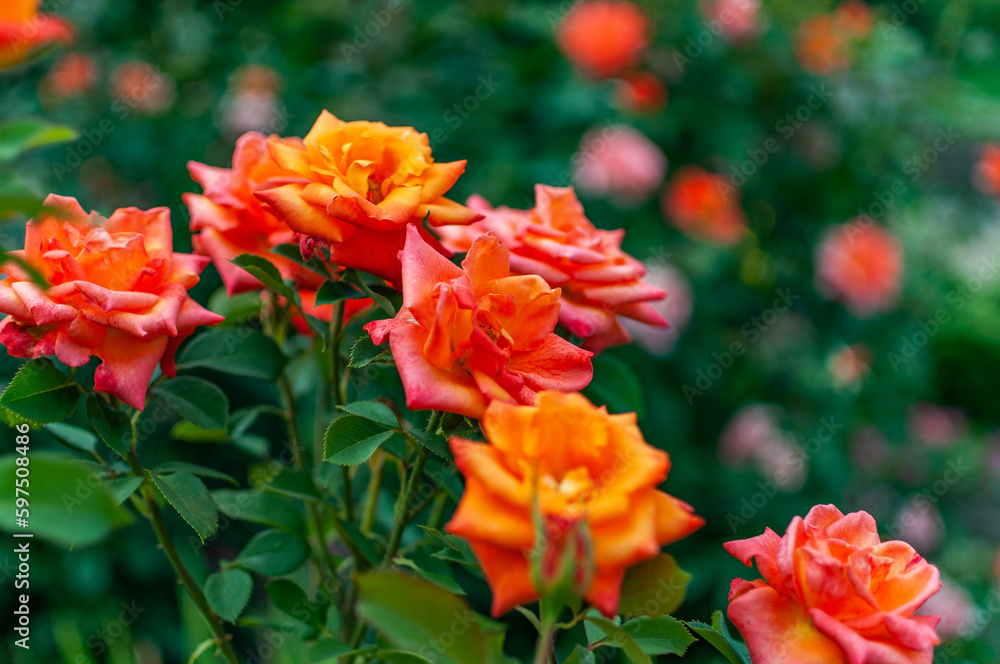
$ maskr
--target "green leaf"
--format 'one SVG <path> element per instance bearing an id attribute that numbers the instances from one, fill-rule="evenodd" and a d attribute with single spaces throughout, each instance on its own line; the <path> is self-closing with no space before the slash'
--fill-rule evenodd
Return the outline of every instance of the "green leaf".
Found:
<path id="1" fill-rule="evenodd" d="M 323 283 L 317 291 L 315 299 L 315 305 L 318 306 L 332 304 L 345 299 L 362 299 L 366 297 L 364 293 L 356 287 L 342 280 L 330 280 Z"/>
<path id="2" fill-rule="evenodd" d="M 193 474 L 181 472 L 161 474 L 150 471 L 149 475 L 155 485 L 175 510 L 196 532 L 202 541 L 215 532 L 218 526 L 218 509 L 203 482 Z"/>
<path id="3" fill-rule="evenodd" d="M 689 628 L 718 650 L 732 664 L 745 664 L 744 660 L 740 657 L 728 642 L 725 637 L 709 625 L 696 621 L 690 621 L 686 623 Z"/>
<path id="4" fill-rule="evenodd" d="M 68 417 L 73 413 L 80 395 L 80 389 L 71 379 L 60 371 L 50 359 L 40 358 L 29 361 L 23 365 L 0 397 L 0 405 L 17 415 L 29 421 L 44 424 L 60 421 Z"/>
<path id="5" fill-rule="evenodd" d="M 122 412 L 113 408 L 102 398 L 96 394 L 92 393 L 87 397 L 86 404 L 87 418 L 95 431 L 104 443 L 123 458 L 127 459 L 128 453 L 131 446 L 133 432 L 129 418 Z"/>
<path id="6" fill-rule="evenodd" d="M 479 570 L 479 563 L 471 547 L 467 541 L 461 538 L 421 525 L 417 525 L 421 530 L 435 541 L 440 543 L 446 547 L 446 550 L 454 552 L 455 555 L 444 559 L 463 564 L 473 570 Z M 435 556 L 441 558 L 443 556 Z"/>
<path id="7" fill-rule="evenodd" d="M 449 447 L 445 438 L 437 434 L 421 429 L 408 429 L 403 432 L 406 437 L 418 444 L 426 448 L 435 454 L 447 460 L 451 460 L 453 458 Z"/>
<path id="8" fill-rule="evenodd" d="M 414 653 L 398 650 L 383 650 L 375 653 L 375 658 L 379 661 L 389 664 L 434 664 L 432 661 Z"/>
<path id="9" fill-rule="evenodd" d="M 271 492 L 251 490 L 219 489 L 211 492 L 219 510 L 229 518 L 286 530 L 293 532 L 298 530 L 302 522 L 301 514 L 287 497 Z"/>
<path id="10" fill-rule="evenodd" d="M 171 409 L 197 426 L 206 429 L 224 429 L 228 428 L 229 402 L 223 391 L 215 385 L 200 378 L 186 376 L 166 381 L 154 390 L 154 394 L 162 398 Z"/>
<path id="11" fill-rule="evenodd" d="M 746 645 L 737 639 L 733 637 L 729 631 L 725 616 L 722 611 L 717 610 L 713 614 L 712 626 L 714 630 L 722 635 L 730 646 L 740 657 L 744 664 L 751 664 L 751 659 Z"/>
<path id="12" fill-rule="evenodd" d="M 466 595 L 465 590 L 453 579 L 447 564 L 441 560 L 429 556 L 418 551 L 411 555 L 413 559 L 401 557 L 394 558 L 393 562 L 396 566 L 409 568 L 428 581 L 456 595 Z"/>
<path id="13" fill-rule="evenodd" d="M 280 530 L 273 529 L 263 531 L 254 536 L 247 544 L 236 559 L 235 564 L 264 576 L 281 576 L 295 571 L 305 562 L 309 555 L 308 545 L 299 535 Z"/>
<path id="14" fill-rule="evenodd" d="M 180 420 L 174 424 L 170 432 L 171 438 L 185 442 L 198 443 L 221 443 L 230 442 L 230 433 L 225 429 L 207 429 L 199 427 L 187 420 Z"/>
<path id="15" fill-rule="evenodd" d="M 663 616 L 656 618 L 643 616 L 622 624 L 621 629 L 628 633 L 644 652 L 649 655 L 673 654 L 683 655 L 687 649 L 696 639 L 692 636 L 683 623 L 669 616 Z"/>
<path id="16" fill-rule="evenodd" d="M 126 510 L 115 503 L 115 499 L 105 485 L 101 473 L 94 470 L 94 465 L 63 454 L 37 451 L 26 457 L 19 455 L 0 456 L 0 485 L 6 488 L 0 492 L 0 529 L 10 532 L 32 532 L 36 537 L 67 548 L 77 548 L 91 544 L 101 539 L 113 529 L 131 522 L 131 518 Z M 30 474 L 30 510 L 28 528 L 18 527 L 15 522 L 15 508 L 17 468 L 28 467 Z M 27 467 L 18 465 L 17 459 L 29 458 Z"/>
<path id="17" fill-rule="evenodd" d="M 603 642 L 602 645 L 614 645 L 622 649 L 633 664 L 652 664 L 650 658 L 628 632 L 606 619 L 597 615 L 590 614 L 584 619 L 608 635 L 608 641 Z"/>
<path id="18" fill-rule="evenodd" d="M 363 417 L 355 415 L 347 415 L 334 420 L 329 426 L 325 435 L 325 460 L 342 465 L 357 465 L 365 462 L 381 444 L 393 435 L 394 431 L 386 431 L 384 426 Z"/>
<path id="19" fill-rule="evenodd" d="M 232 477 L 219 471 L 203 466 L 180 461 L 165 461 L 156 466 L 153 470 L 154 473 L 160 474 L 180 472 L 185 472 L 193 475 L 226 481 L 236 487 L 240 484 Z"/>
<path id="20" fill-rule="evenodd" d="M 107 479 L 104 483 L 112 497 L 116 505 L 120 505 L 132 495 L 142 484 L 142 478 L 135 476 L 125 476 L 112 479 Z"/>
<path id="21" fill-rule="evenodd" d="M 242 268 L 260 281 L 267 289 L 276 294 L 284 297 L 301 310 L 301 305 L 297 291 L 283 281 L 279 271 L 271 262 L 264 258 L 253 254 L 241 254 L 230 261 Z"/>
<path id="22" fill-rule="evenodd" d="M 355 270 L 346 270 L 343 277 L 343 280 L 353 284 L 360 288 L 366 296 L 372 299 L 381 309 L 387 313 L 389 317 L 395 317 L 396 310 L 386 296 L 377 291 L 385 292 L 386 290 L 382 285 L 372 286 L 367 284 L 361 274 Z M 390 290 L 387 292 L 395 292 Z"/>
<path id="23" fill-rule="evenodd" d="M 76 131 L 68 126 L 52 124 L 40 119 L 27 118 L 16 120 L 0 125 L 0 161 L 9 161 L 26 151 L 40 147 L 74 140 L 78 135 Z"/>
<path id="24" fill-rule="evenodd" d="M 606 352 L 593 357 L 594 375 L 600 377 L 583 390 L 583 394 L 595 403 L 606 404 L 611 413 L 637 412 L 641 417 L 644 411 L 643 388 L 641 381 L 630 365 L 624 361 Z"/>
<path id="25" fill-rule="evenodd" d="M 218 328 L 199 334 L 180 351 L 177 360 L 177 369 L 182 371 L 197 368 L 206 368 L 230 374 L 256 378 L 267 381 L 274 381 L 279 377 L 287 362 L 287 358 L 271 338 L 259 331 L 245 326 L 230 328 Z"/>
<path id="26" fill-rule="evenodd" d="M 373 541 L 358 528 L 353 522 L 345 521 L 342 525 L 344 532 L 357 549 L 367 561 L 373 565 L 377 565 L 382 561 Z"/>
<path id="27" fill-rule="evenodd" d="M 629 569 L 622 584 L 619 608 L 619 613 L 627 617 L 649 616 L 654 618 L 673 613 L 683 602 L 687 586 L 691 579 L 691 575 L 681 569 L 671 555 L 665 553 L 641 563 Z"/>
<path id="28" fill-rule="evenodd" d="M 311 601 L 307 597 L 304 591 L 295 583 L 287 579 L 278 579 L 266 585 L 266 590 L 274 606 L 289 616 L 295 619 L 315 627 L 318 629 L 322 627 L 319 608 Z"/>
<path id="29" fill-rule="evenodd" d="M 217 327 L 228 327 L 245 326 L 247 322 L 260 318 L 264 302 L 260 295 L 259 290 L 236 294 L 230 297 L 224 287 L 220 287 L 209 299 L 207 306 L 209 310 L 225 317 L 225 321 L 221 322 Z"/>
<path id="30" fill-rule="evenodd" d="M 361 401 L 348 404 L 341 406 L 337 406 L 339 410 L 358 416 L 376 423 L 387 429 L 394 429 L 399 427 L 398 419 L 391 409 L 386 404 L 375 401 Z"/>
<path id="31" fill-rule="evenodd" d="M 345 643 L 335 639 L 319 639 L 308 648 L 307 659 L 309 664 L 340 664 L 351 660 L 343 659 L 351 655 L 358 655 L 375 652 L 377 648 L 373 646 L 353 649 Z"/>
<path id="32" fill-rule="evenodd" d="M 367 331 L 363 331 L 359 336 L 352 348 L 350 358 L 349 367 L 354 368 L 362 368 L 374 362 L 387 362 L 392 360 L 390 349 L 387 347 L 376 346 Z"/>
<path id="33" fill-rule="evenodd" d="M 476 615 L 460 598 L 426 581 L 394 572 L 377 572 L 360 576 L 357 581 L 360 594 L 358 606 L 358 613 L 370 623 L 377 626 L 387 639 L 400 649 L 418 651 L 432 647 L 441 664 L 481 664 L 485 661 L 488 648 L 487 640 Z"/>
<path id="34" fill-rule="evenodd" d="M 562 664 L 596 664 L 596 659 L 594 653 L 581 645 L 577 644 L 571 654 Z"/>
<path id="35" fill-rule="evenodd" d="M 204 588 L 205 595 L 211 608 L 221 617 L 229 622 L 234 623 L 245 608 L 252 594 L 253 584 L 252 577 L 246 571 L 239 569 L 230 569 L 211 574 L 207 579 Z"/>
<path id="36" fill-rule="evenodd" d="M 89 453 L 96 453 L 96 448 L 98 440 L 97 436 L 87 430 L 74 426 L 61 423 L 51 423 L 44 428 L 61 442 L 70 447 L 77 450 Z"/>

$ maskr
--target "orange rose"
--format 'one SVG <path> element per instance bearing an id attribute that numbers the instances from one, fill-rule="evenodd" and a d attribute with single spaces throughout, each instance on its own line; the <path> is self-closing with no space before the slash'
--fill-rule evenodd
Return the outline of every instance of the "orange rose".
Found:
<path id="1" fill-rule="evenodd" d="M 742 632 L 755 664 L 932 664 L 934 645 L 940 642 L 934 631 L 939 617 L 913 614 L 941 585 L 937 568 L 925 561 L 910 545 L 900 541 L 881 542 L 874 519 L 864 511 L 845 515 L 832 505 L 815 506 L 804 519 L 796 516 L 782 538 L 768 528 L 762 536 L 726 543 L 725 549 L 749 567 L 754 557 L 764 579 L 751 582 L 736 578 L 732 583 L 728 616 Z"/>
<path id="2" fill-rule="evenodd" d="M 746 219 L 740 207 L 737 191 L 725 176 L 708 172 L 696 166 L 687 166 L 678 170 L 663 196 L 662 205 L 664 214 L 683 232 L 694 237 L 725 245 L 736 243 L 746 234 Z"/>
<path id="3" fill-rule="evenodd" d="M 52 42 L 71 43 L 75 37 L 74 29 L 61 18 L 37 13 L 40 0 L 4 0 L 0 5 L 0 68 L 16 64 L 28 58 L 38 48 Z"/>
<path id="4" fill-rule="evenodd" d="M 187 164 L 192 178 L 202 186 L 205 195 L 187 193 L 182 196 L 191 214 L 190 229 L 199 232 L 191 237 L 196 252 L 211 257 L 222 278 L 229 295 L 262 288 L 262 284 L 246 271 L 231 262 L 236 256 L 246 253 L 267 258 L 279 271 L 283 278 L 293 280 L 297 285 L 315 291 L 324 280 L 322 276 L 292 260 L 271 251 L 277 245 L 294 242 L 296 234 L 253 194 L 258 190 L 282 185 L 299 179 L 290 177 L 271 159 L 267 146 L 267 138 L 256 132 L 249 132 L 238 139 L 234 153 L 232 169 L 216 168 L 192 161 Z"/>
<path id="5" fill-rule="evenodd" d="M 424 242 L 415 226 L 410 226 L 402 260 L 403 307 L 393 319 L 372 322 L 365 326 L 376 346 L 388 339 L 405 389 L 407 404 L 411 409 L 437 409 L 479 418 L 491 399 L 524 404 L 534 403 L 537 391 L 550 389 L 573 391 L 584 388 L 592 378 L 591 354 L 554 334 L 559 312 L 560 289 L 552 290 L 540 276 L 510 276 L 508 249 L 492 234 L 481 235 L 473 244 L 460 269 Z"/>
<path id="6" fill-rule="evenodd" d="M 540 555 L 542 561 L 561 559 L 568 532 L 584 533 L 588 555 L 577 561 L 577 568 L 591 568 L 579 590 L 588 602 L 610 617 L 617 613 L 620 589 L 626 568 L 659 554 L 661 546 L 688 536 L 704 524 L 689 505 L 657 489 L 671 467 L 668 454 L 647 444 L 637 426 L 635 414 L 609 415 L 604 407 L 597 408 L 579 393 L 539 392 L 537 406 L 516 406 L 494 400 L 487 409 L 480 424 L 490 444 L 455 438 L 449 441 L 458 466 L 466 478 L 466 490 L 446 530 L 469 540 L 493 591 L 492 613 L 495 617 L 540 596 L 531 575 L 532 557 Z M 545 525 L 542 550 L 537 547 L 533 504 Z"/>
<path id="7" fill-rule="evenodd" d="M 666 298 L 665 292 L 642 280 L 648 271 L 642 263 L 620 249 L 625 230 L 609 231 L 598 229 L 587 219 L 573 189 L 536 185 L 536 207 L 529 211 L 512 210 L 505 207 L 494 209 L 481 197 L 470 198 L 469 206 L 485 215 L 483 221 L 464 227 L 444 227 L 437 229 L 446 248 L 453 251 L 467 251 L 479 233 L 492 231 L 506 246 L 510 254 L 511 271 L 515 274 L 541 276 L 551 287 L 561 288 L 559 319 L 574 335 L 587 339 L 586 347 L 596 353 L 611 345 L 626 343 L 631 339 L 621 324 L 619 316 L 662 327 L 668 323 L 649 302 Z"/>
<path id="8" fill-rule="evenodd" d="M 41 289 L 19 265 L 10 262 L 0 267 L 8 276 L 0 282 L 0 311 L 9 315 L 0 324 L 0 341 L 12 356 L 26 358 L 53 355 L 69 366 L 80 367 L 96 354 L 102 361 L 95 374 L 95 389 L 114 395 L 137 409 L 143 409 L 147 385 L 158 362 L 164 373 L 174 376 L 174 353 L 180 342 L 198 326 L 220 323 L 223 317 L 206 310 L 187 295 L 208 260 L 198 256 L 172 252 L 172 232 L 167 207 L 144 211 L 133 208 L 118 209 L 106 220 L 85 213 L 75 199 L 50 194 L 44 205 L 59 212 L 27 223 L 24 251 L 10 252 L 36 269 L 51 286 Z"/>
<path id="9" fill-rule="evenodd" d="M 557 39 L 560 48 L 569 60 L 582 69 L 598 77 L 613 76 L 634 65 L 639 61 L 649 42 L 649 21 L 644 11 L 636 4 L 622 0 L 593 0 L 575 5 L 559 25 Z"/>
<path id="10" fill-rule="evenodd" d="M 828 298 L 840 300 L 857 316 L 867 317 L 892 308 L 898 297 L 903 266 L 903 254 L 898 242 L 889 232 L 869 219 L 860 218 L 831 230 L 819 246 L 816 253 L 816 275 L 817 289 Z"/>
<path id="11" fill-rule="evenodd" d="M 443 224 L 468 224 L 481 216 L 443 196 L 465 170 L 466 162 L 434 163 L 427 135 L 408 127 L 389 127 L 384 124 L 360 121 L 344 123 L 325 110 L 302 141 L 271 138 L 267 146 L 276 162 L 299 181 L 255 192 L 258 197 L 269 204 L 294 231 L 320 240 L 328 245 L 331 261 L 345 267 L 363 270 L 387 279 L 398 286 L 400 282 L 400 262 L 398 256 L 406 241 L 406 228 L 411 225 L 420 229 L 428 242 L 437 244 L 421 226 L 425 217 L 432 226 Z"/>

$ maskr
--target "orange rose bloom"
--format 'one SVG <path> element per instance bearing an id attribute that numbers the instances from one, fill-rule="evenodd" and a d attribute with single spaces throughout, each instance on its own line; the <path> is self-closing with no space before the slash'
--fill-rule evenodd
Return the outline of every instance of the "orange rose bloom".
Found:
<path id="1" fill-rule="evenodd" d="M 371 322 L 365 326 L 376 346 L 388 339 L 405 389 L 407 404 L 411 409 L 439 409 L 479 419 L 491 399 L 524 404 L 534 403 L 538 391 L 549 389 L 572 391 L 584 388 L 592 378 L 591 354 L 554 334 L 559 312 L 560 289 L 552 290 L 540 276 L 510 276 L 508 249 L 492 234 L 481 235 L 472 245 L 460 269 L 424 242 L 415 226 L 410 226 L 402 260 L 403 306 L 394 319 Z"/>
<path id="2" fill-rule="evenodd" d="M 557 41 L 561 50 L 576 66 L 597 77 L 613 76 L 634 65 L 640 60 L 649 42 L 649 20 L 640 6 L 625 0 L 595 0 L 576 4 L 559 24 Z"/>
<path id="3" fill-rule="evenodd" d="M 232 259 L 241 254 L 252 254 L 266 258 L 278 269 L 284 279 L 289 279 L 299 286 L 315 291 L 324 280 L 322 276 L 294 261 L 271 251 L 277 245 L 294 242 L 296 234 L 253 194 L 257 190 L 282 185 L 297 178 L 290 178 L 271 158 L 267 148 L 267 138 L 256 132 L 250 132 L 237 139 L 232 169 L 216 168 L 192 161 L 187 164 L 192 178 L 202 186 L 205 195 L 187 193 L 182 196 L 191 214 L 190 229 L 198 232 L 191 237 L 196 252 L 211 257 L 222 278 L 229 295 L 262 288 L 262 284 L 246 271 L 232 263 Z"/>
<path id="4" fill-rule="evenodd" d="M 1000 196 L 1000 144 L 985 144 L 982 149 L 981 156 L 976 168 L 975 183 L 978 189 L 984 193 L 995 196 Z"/>
<path id="5" fill-rule="evenodd" d="M 683 233 L 722 245 L 729 245 L 738 242 L 746 233 L 746 219 L 739 205 L 739 197 L 735 187 L 724 176 L 708 172 L 696 166 L 687 166 L 679 169 L 662 197 L 663 212 Z"/>
<path id="6" fill-rule="evenodd" d="M 44 204 L 60 213 L 27 223 L 24 251 L 12 252 L 40 272 L 51 286 L 43 290 L 14 262 L 0 267 L 8 276 L 0 282 L 0 311 L 9 315 L 0 324 L 0 341 L 12 356 L 30 358 L 52 355 L 71 367 L 84 366 L 94 354 L 103 361 L 95 373 L 95 389 L 112 394 L 137 409 L 143 409 L 147 385 L 158 362 L 166 375 L 174 376 L 174 353 L 180 342 L 198 326 L 220 323 L 223 317 L 206 310 L 187 295 L 208 260 L 199 256 L 172 252 L 172 232 L 167 207 L 144 211 L 133 208 L 118 209 L 106 222 L 94 213 L 88 216 L 74 198 L 49 195 Z"/>
<path id="7" fill-rule="evenodd" d="M 40 0 L 4 0 L 0 5 L 0 68 L 14 65 L 26 59 L 38 48 L 52 42 L 71 43 L 75 37 L 75 30 L 61 18 L 37 13 Z"/>
<path id="8" fill-rule="evenodd" d="M 267 147 L 276 162 L 298 181 L 255 192 L 296 232 L 318 239 L 328 246 L 331 261 L 345 267 L 363 270 L 382 277 L 398 286 L 400 282 L 400 262 L 398 256 L 406 241 L 406 228 L 411 225 L 420 229 L 428 243 L 437 244 L 421 225 L 425 217 L 431 225 L 471 223 L 481 216 L 443 196 L 465 170 L 466 162 L 434 163 L 427 135 L 408 127 L 389 127 L 379 122 L 343 122 L 325 110 L 303 140 L 281 140 L 272 136 Z"/>
<path id="9" fill-rule="evenodd" d="M 636 414 L 609 415 L 604 407 L 597 408 L 580 394 L 545 391 L 538 395 L 537 406 L 520 406 L 494 401 L 487 409 L 480 424 L 490 444 L 453 437 L 449 442 L 458 466 L 466 478 L 466 490 L 446 530 L 469 541 L 485 573 L 493 593 L 492 614 L 498 616 L 541 595 L 531 579 L 532 557 L 540 555 L 542 561 L 561 558 L 567 534 L 572 530 L 583 533 L 590 553 L 577 559 L 576 569 L 589 569 L 579 590 L 588 602 L 610 617 L 617 613 L 620 589 L 626 568 L 658 555 L 662 546 L 688 536 L 704 524 L 689 505 L 657 489 L 670 468 L 669 454 L 646 443 L 636 423 Z M 536 504 L 546 528 L 538 551 L 533 508 Z"/>
<path id="10" fill-rule="evenodd" d="M 899 541 L 881 542 L 874 519 L 864 511 L 845 515 L 832 505 L 815 506 L 804 519 L 795 517 L 783 538 L 768 528 L 762 536 L 727 543 L 724 548 L 749 567 L 754 557 L 763 579 L 751 582 L 736 578 L 732 583 L 728 616 L 743 634 L 754 664 L 932 664 L 934 645 L 940 642 L 935 632 L 938 616 L 913 615 L 941 586 L 938 569 L 924 560 L 909 544 Z"/>
<path id="11" fill-rule="evenodd" d="M 826 297 L 839 300 L 857 316 L 867 317 L 892 308 L 898 298 L 903 267 L 903 257 L 902 250 L 895 238 L 881 226 L 863 218 L 859 218 L 849 223 L 831 230 L 819 246 L 816 255 L 816 275 L 817 289 Z"/>
<path id="12" fill-rule="evenodd" d="M 551 287 L 560 287 L 562 295 L 558 319 L 574 334 L 587 340 L 586 347 L 596 353 L 611 345 L 626 343 L 631 339 L 621 324 L 619 316 L 666 328 L 667 322 L 649 302 L 666 298 L 665 292 L 642 280 L 648 271 L 642 263 L 620 249 L 625 230 L 609 231 L 598 229 L 587 219 L 573 189 L 536 185 L 536 207 L 529 211 L 512 210 L 505 207 L 494 209 L 481 197 L 470 198 L 469 206 L 485 215 L 483 221 L 464 227 L 443 227 L 438 230 L 446 249 L 466 252 L 480 233 L 492 231 L 509 249 L 511 271 L 516 274 L 541 276 Z"/>

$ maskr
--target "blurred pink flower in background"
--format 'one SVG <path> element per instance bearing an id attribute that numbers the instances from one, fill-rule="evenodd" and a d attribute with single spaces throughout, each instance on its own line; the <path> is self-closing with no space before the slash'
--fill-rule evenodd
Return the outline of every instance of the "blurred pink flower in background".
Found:
<path id="1" fill-rule="evenodd" d="M 895 521 L 895 528 L 899 538 L 908 542 L 923 554 L 936 550 L 941 543 L 944 533 L 944 523 L 938 508 L 926 497 L 917 497 L 910 500 L 901 507 L 897 513 Z"/>
<path id="2" fill-rule="evenodd" d="M 972 595 L 962 586 L 950 579 L 942 578 L 942 588 L 938 593 L 930 597 L 924 605 L 917 611 L 917 615 L 939 615 L 941 619 L 936 629 L 937 634 L 943 640 L 970 636 L 976 619 L 976 606 Z"/>
<path id="3" fill-rule="evenodd" d="M 908 425 L 910 436 L 930 448 L 940 449 L 950 447 L 959 440 L 964 433 L 966 425 L 966 419 L 961 410 L 953 408 L 945 408 L 935 404 L 923 402 L 912 405 L 909 410 L 908 419 Z"/>
<path id="4" fill-rule="evenodd" d="M 830 229 L 816 250 L 816 285 L 819 292 L 829 299 L 839 300 L 856 316 L 864 318 L 893 308 L 899 295 L 903 265 L 902 249 L 895 237 L 882 227 L 868 219 L 858 218 L 846 224 Z"/>
<path id="5" fill-rule="evenodd" d="M 667 161 L 661 149 L 635 128 L 624 126 L 611 133 L 597 127 L 586 133 L 581 140 L 574 172 L 574 181 L 580 189 L 594 195 L 607 197 L 616 202 L 630 205 L 642 203 L 650 198 L 662 183 L 666 172 Z"/>
<path id="6" fill-rule="evenodd" d="M 730 42 L 740 42 L 751 37 L 758 31 L 760 7 L 759 0 L 702 0 L 699 4 L 699 8 L 704 18 L 720 31 L 722 36 Z"/>
<path id="7" fill-rule="evenodd" d="M 875 472 L 888 461 L 890 454 L 890 447 L 885 437 L 877 427 L 869 426 L 858 431 L 853 437 L 850 444 L 850 451 L 852 459 L 859 468 L 865 469 Z"/>
<path id="8" fill-rule="evenodd" d="M 166 111 L 176 100 L 176 86 L 173 80 L 163 74 L 154 66 L 141 61 L 128 61 L 118 66 L 113 73 L 110 88 L 111 96 L 145 114 L 156 115 Z"/>
<path id="9" fill-rule="evenodd" d="M 628 319 L 623 319 L 622 324 L 631 335 L 635 343 L 648 352 L 658 356 L 666 356 L 673 352 L 675 345 L 686 328 L 693 308 L 693 295 L 690 283 L 685 275 L 678 268 L 664 263 L 655 265 L 647 265 L 649 272 L 644 280 L 667 293 L 667 299 L 650 303 L 667 321 L 670 327 L 655 327 Z"/>
<path id="10" fill-rule="evenodd" d="M 42 86 L 46 91 L 61 99 L 66 99 L 84 94 L 93 88 L 97 78 L 98 69 L 95 61 L 91 56 L 80 53 L 68 53 L 57 61 L 47 76 L 43 79 Z"/>
<path id="11" fill-rule="evenodd" d="M 279 104 L 278 93 L 282 84 L 282 79 L 279 73 L 271 67 L 260 65 L 247 65 L 235 71 L 231 77 L 229 88 L 221 103 L 222 123 L 226 131 L 235 134 L 243 134 L 250 131 L 258 131 L 266 133 L 280 133 L 284 128 L 285 120 L 282 109 Z"/>
<path id="12" fill-rule="evenodd" d="M 784 412 L 778 406 L 767 404 L 750 404 L 742 407 L 733 415 L 720 436 L 718 454 L 721 461 L 728 465 L 753 465 L 765 478 L 772 479 L 779 488 L 787 492 L 798 490 L 804 483 L 808 469 L 806 457 L 792 435 L 782 430 L 779 421 Z"/>
<path id="13" fill-rule="evenodd" d="M 843 348 L 829 358 L 827 366 L 835 385 L 842 388 L 854 385 L 859 382 L 869 373 L 872 359 L 872 352 L 869 346 L 863 343 L 857 343 Z"/>

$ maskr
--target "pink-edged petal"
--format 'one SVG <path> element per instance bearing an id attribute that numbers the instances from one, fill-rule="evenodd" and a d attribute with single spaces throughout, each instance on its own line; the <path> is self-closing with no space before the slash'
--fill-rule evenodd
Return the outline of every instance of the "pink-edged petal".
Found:
<path id="1" fill-rule="evenodd" d="M 933 647 L 937 640 L 934 630 L 925 625 L 911 621 L 912 630 L 922 631 L 922 635 L 908 635 L 903 638 L 915 638 L 923 641 L 921 649 L 912 649 L 904 647 L 896 641 L 890 642 L 866 638 L 852 629 L 818 609 L 812 609 L 808 612 L 817 630 L 832 641 L 844 654 L 847 664 L 930 664 L 933 660 Z"/>
<path id="2" fill-rule="evenodd" d="M 53 302 L 46 293 L 33 282 L 25 281 L 11 284 L 11 288 L 24 305 L 29 309 L 36 325 L 43 325 L 73 320 L 77 314 L 77 310 L 71 306 Z"/>
<path id="3" fill-rule="evenodd" d="M 591 360 L 593 353 L 579 348 L 555 334 L 550 334 L 543 343 L 531 351 L 523 353 L 514 353 L 508 364 L 508 369 L 521 375 L 527 385 L 536 391 L 551 389 L 568 392 L 579 391 L 591 382 L 593 375 Z"/>
<path id="4" fill-rule="evenodd" d="M 422 309 L 424 304 L 433 300 L 435 286 L 439 283 L 462 277 L 464 273 L 462 269 L 455 265 L 425 242 L 416 225 L 408 225 L 406 229 L 406 244 L 399 257 L 402 268 L 402 280 L 403 306 L 415 313 Z M 429 320 L 421 323 L 431 324 Z"/>
<path id="5" fill-rule="evenodd" d="M 103 360 L 95 373 L 95 389 L 117 397 L 129 405 L 140 410 L 144 408 L 146 393 L 150 379 L 167 346 L 168 338 L 162 335 L 147 341 L 139 339 L 128 333 L 113 329 L 109 331 L 104 344 L 93 352 Z"/>
<path id="6" fill-rule="evenodd" d="M 723 545 L 726 550 L 748 567 L 752 565 L 755 558 L 759 572 L 772 586 L 779 590 L 784 588 L 783 581 L 778 569 L 776 560 L 778 547 L 782 538 L 770 528 L 766 528 L 763 534 L 752 538 L 727 542 Z"/>

